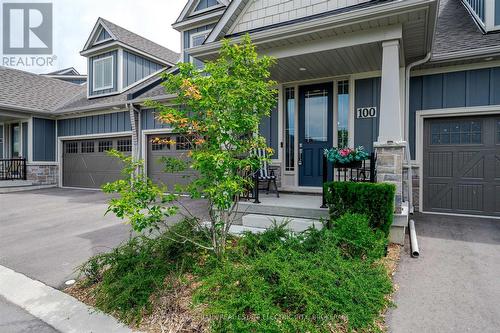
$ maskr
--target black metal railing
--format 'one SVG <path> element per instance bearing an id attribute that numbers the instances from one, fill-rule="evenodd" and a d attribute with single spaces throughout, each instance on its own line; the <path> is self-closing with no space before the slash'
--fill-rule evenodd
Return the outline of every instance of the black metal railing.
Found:
<path id="1" fill-rule="evenodd" d="M 259 180 L 257 174 L 258 171 L 254 172 L 249 172 L 245 173 L 244 177 L 252 180 L 252 186 L 248 186 L 244 194 L 240 196 L 240 199 L 249 200 L 253 200 L 255 204 L 256 203 L 260 203 L 259 198 L 259 189 L 260 191 L 259 184 Z"/>
<path id="2" fill-rule="evenodd" d="M 0 159 L 0 180 L 26 180 L 26 159 L 22 158 L 17 158 L 13 159 Z"/>
<path id="3" fill-rule="evenodd" d="M 360 161 L 353 162 L 347 165 L 336 165 L 328 161 L 327 157 L 323 155 L 323 164 L 322 168 L 323 176 L 323 184 L 330 181 L 340 181 L 363 182 L 369 182 L 373 183 L 376 182 L 376 153 L 371 153 L 368 159 Z M 323 186 L 322 195 L 322 208 L 327 208 L 326 201 L 325 190 Z"/>

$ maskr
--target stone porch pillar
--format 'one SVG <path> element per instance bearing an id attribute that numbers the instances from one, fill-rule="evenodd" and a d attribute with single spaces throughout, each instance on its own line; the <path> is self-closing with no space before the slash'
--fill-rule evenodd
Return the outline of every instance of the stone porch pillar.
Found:
<path id="1" fill-rule="evenodd" d="M 378 141 L 373 145 L 377 153 L 377 182 L 386 182 L 396 184 L 395 209 L 395 213 L 400 213 L 402 205 L 403 178 L 403 167 L 404 151 L 406 144 L 403 139 L 402 117 L 401 106 L 401 89 L 400 85 L 401 81 L 400 60 L 400 46 L 398 40 L 387 41 L 382 43 L 383 54 L 382 59 L 381 95 L 379 116 L 380 120 Z"/>

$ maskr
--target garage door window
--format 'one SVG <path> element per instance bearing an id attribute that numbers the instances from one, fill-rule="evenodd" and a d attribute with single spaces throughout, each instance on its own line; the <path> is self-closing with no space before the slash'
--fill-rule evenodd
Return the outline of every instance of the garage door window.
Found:
<path id="1" fill-rule="evenodd" d="M 83 141 L 81 144 L 81 149 L 82 153 L 94 153 L 94 141 Z"/>
<path id="2" fill-rule="evenodd" d="M 78 142 L 69 142 L 66 144 L 66 148 L 65 152 L 68 154 L 74 154 L 78 153 Z"/>
<path id="3" fill-rule="evenodd" d="M 130 139 L 121 139 L 117 141 L 117 150 L 121 152 L 131 152 L 132 150 L 132 143 Z"/>
<path id="4" fill-rule="evenodd" d="M 194 141 L 194 137 L 190 136 L 189 137 L 183 136 L 178 136 L 176 142 L 176 150 L 189 150 L 193 149 L 192 144 L 193 139 Z"/>
<path id="5" fill-rule="evenodd" d="M 431 145 L 447 145 L 451 144 L 453 145 L 482 144 L 482 123 L 479 121 L 456 121 L 452 122 L 433 123 L 431 126 Z"/>
<path id="6" fill-rule="evenodd" d="M 99 141 L 99 152 L 103 152 L 111 150 L 113 145 L 111 140 L 107 140 L 105 141 Z"/>
<path id="7" fill-rule="evenodd" d="M 152 140 L 152 145 L 151 147 L 152 151 L 158 151 L 169 150 L 170 148 L 170 144 L 165 143 L 168 141 L 168 142 L 172 141 L 170 137 L 162 137 L 160 138 L 156 138 Z"/>

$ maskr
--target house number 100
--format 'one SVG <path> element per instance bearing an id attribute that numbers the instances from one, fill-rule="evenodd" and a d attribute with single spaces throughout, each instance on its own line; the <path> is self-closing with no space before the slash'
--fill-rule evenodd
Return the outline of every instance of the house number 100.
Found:
<path id="1" fill-rule="evenodd" d="M 359 118 L 373 118 L 377 116 L 377 111 L 376 107 L 365 107 L 363 108 L 358 108 L 356 112 L 356 117 Z"/>

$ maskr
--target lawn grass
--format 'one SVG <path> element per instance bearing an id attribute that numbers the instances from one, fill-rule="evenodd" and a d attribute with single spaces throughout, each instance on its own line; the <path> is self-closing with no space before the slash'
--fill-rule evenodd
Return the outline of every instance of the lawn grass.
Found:
<path id="1" fill-rule="evenodd" d="M 82 267 L 85 277 L 79 288 L 89 290 L 85 295 L 98 308 L 114 315 L 123 321 L 134 326 L 142 324 L 141 329 L 152 331 L 144 323 L 154 323 L 162 320 L 172 327 L 175 323 L 180 331 L 246 332 L 381 332 L 381 313 L 391 304 L 389 296 L 393 289 L 383 256 L 387 240 L 383 232 L 372 231 L 364 215 L 346 215 L 334 222 L 335 229 L 311 230 L 298 235 L 290 233 L 285 227 L 277 227 L 260 234 L 249 234 L 228 241 L 226 258 L 222 261 L 217 260 L 210 253 L 187 243 L 180 245 L 166 236 L 153 239 L 137 238 L 123 245 L 111 253 L 95 257 Z M 176 232 L 189 232 L 194 237 L 202 237 L 181 223 Z"/>

